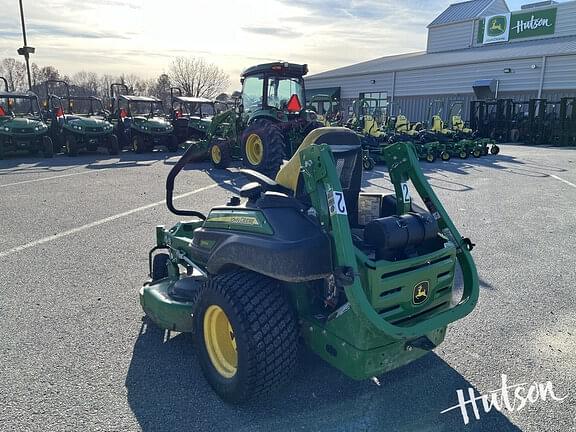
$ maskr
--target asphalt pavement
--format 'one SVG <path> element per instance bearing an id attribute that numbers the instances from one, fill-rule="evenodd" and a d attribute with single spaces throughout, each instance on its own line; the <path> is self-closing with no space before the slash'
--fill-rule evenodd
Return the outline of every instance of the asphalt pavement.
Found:
<path id="1" fill-rule="evenodd" d="M 501 155 L 421 164 L 427 177 L 462 234 L 477 243 L 473 253 L 481 280 L 480 301 L 472 314 L 450 326 L 445 342 L 432 353 L 411 364 L 379 377 L 379 382 L 350 380 L 311 353 L 303 353 L 295 380 L 275 396 L 240 407 L 226 405 L 217 398 L 203 378 L 189 334 L 165 334 L 145 319 L 138 302 L 138 290 L 147 277 L 147 252 L 154 243 L 154 226 L 174 224 L 178 220 L 164 205 L 166 175 L 178 158 L 162 151 L 140 156 L 125 151 L 118 158 L 100 154 L 69 158 L 61 155 L 53 159 L 15 158 L 0 161 L 0 429 L 4 431 L 500 431 L 576 431 L 576 149 L 530 147 L 503 145 Z M 177 181 L 178 206 L 204 211 L 226 202 L 244 180 L 235 167 L 225 171 L 212 170 L 208 163 L 189 166 Z M 477 420 L 470 404 L 466 409 L 470 422 L 465 425 L 461 409 L 441 412 L 458 404 L 458 390 L 486 395 L 502 386 L 502 374 L 507 376 L 508 386 L 549 383 L 557 399 L 536 397 L 520 409 L 485 412 L 480 400 Z M 390 189 L 384 167 L 365 174 L 364 189 L 376 191 Z"/>

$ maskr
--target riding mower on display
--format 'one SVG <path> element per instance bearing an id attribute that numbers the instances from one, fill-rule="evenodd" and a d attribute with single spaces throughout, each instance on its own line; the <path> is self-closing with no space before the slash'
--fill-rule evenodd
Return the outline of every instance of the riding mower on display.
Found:
<path id="1" fill-rule="evenodd" d="M 112 124 L 105 120 L 109 113 L 105 110 L 101 99 L 93 96 L 87 96 L 71 95 L 68 83 L 60 80 L 49 80 L 45 82 L 46 94 L 45 105 L 47 109 L 49 132 L 57 153 L 63 148 L 67 156 L 76 156 L 83 150 L 93 152 L 100 148 L 105 148 L 110 155 L 117 155 L 120 151 L 117 138 L 113 133 Z M 52 89 L 57 86 L 64 87 L 64 96 L 55 95 Z"/>
<path id="2" fill-rule="evenodd" d="M 9 91 L 7 79 L 0 77 L 4 84 L 4 91 L 0 91 L 0 159 L 3 159 L 6 153 L 25 151 L 32 155 L 40 153 L 43 157 L 52 158 L 54 152 L 52 140 L 48 135 L 48 126 L 43 122 L 37 95 L 31 92 L 24 93 Z"/>
<path id="3" fill-rule="evenodd" d="M 472 140 L 475 144 L 472 152 L 473 156 L 478 157 L 485 155 L 491 154 L 495 155 L 499 153 L 500 149 L 498 145 L 492 139 L 479 137 L 477 132 L 468 127 L 462 119 L 461 115 L 463 107 L 463 102 L 459 101 L 451 104 L 449 112 L 449 119 L 450 125 L 449 130 L 454 132 L 454 141 L 467 140 Z"/>
<path id="4" fill-rule="evenodd" d="M 321 128 L 311 132 L 273 180 L 253 170 L 242 171 L 251 181 L 225 205 L 214 208 L 206 216 L 196 210 L 175 209 L 173 193 L 175 180 L 194 152 L 189 148 L 169 173 L 166 184 L 166 204 L 174 214 L 191 218 L 168 229 L 163 226 L 156 227 L 156 245 L 149 253 L 151 278 L 139 291 L 140 303 L 151 322 L 168 331 L 191 332 L 205 378 L 222 399 L 236 403 L 263 396 L 287 383 L 296 369 L 300 337 L 309 349 L 351 378 L 361 380 L 375 377 L 426 355 L 443 341 L 448 325 L 473 311 L 479 295 L 478 275 L 470 253 L 474 243 L 461 236 L 422 173 L 412 145 L 400 142 L 383 150 L 395 194 L 362 193 L 361 139 L 346 128 Z M 463 275 L 463 291 L 454 300 L 457 264 Z M 418 207 L 410 194 L 416 191 L 426 208 Z"/>
<path id="5" fill-rule="evenodd" d="M 111 109 L 110 119 L 114 126 L 114 132 L 117 137 L 121 147 L 129 146 L 134 153 L 143 153 L 151 151 L 157 146 L 165 146 L 169 152 L 176 152 L 179 148 L 178 140 L 173 133 L 174 129 L 169 118 L 165 113 L 162 101 L 154 97 L 129 95 L 128 87 L 123 84 L 115 83 L 110 85 Z M 119 93 L 121 88 L 126 93 Z"/>
<path id="6" fill-rule="evenodd" d="M 170 88 L 171 102 L 171 119 L 174 130 L 174 134 L 180 144 L 188 140 L 195 140 L 204 139 L 214 116 L 218 112 L 228 110 L 227 106 L 217 101 L 205 98 L 197 97 L 182 96 L 182 89 L 175 87 Z M 218 110 L 217 104 L 222 108 Z"/>
<path id="7" fill-rule="evenodd" d="M 318 94 L 311 97 L 308 108 L 317 114 L 317 121 L 321 123 L 322 125 L 327 127 L 332 126 L 342 126 L 342 117 L 339 108 L 339 104 L 337 99 L 325 94 Z"/>

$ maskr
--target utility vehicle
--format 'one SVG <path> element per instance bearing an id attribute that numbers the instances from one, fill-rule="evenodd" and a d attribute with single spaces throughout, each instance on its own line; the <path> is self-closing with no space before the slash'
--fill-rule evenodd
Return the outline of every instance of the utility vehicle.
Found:
<path id="1" fill-rule="evenodd" d="M 4 90 L 0 92 L 0 160 L 8 153 L 24 151 L 32 155 L 40 153 L 43 157 L 52 158 L 54 151 L 52 141 L 48 135 L 48 127 L 44 122 L 41 113 L 37 95 L 31 92 L 19 92 L 9 91 L 7 79 L 0 76 L 0 80 L 4 82 Z"/>

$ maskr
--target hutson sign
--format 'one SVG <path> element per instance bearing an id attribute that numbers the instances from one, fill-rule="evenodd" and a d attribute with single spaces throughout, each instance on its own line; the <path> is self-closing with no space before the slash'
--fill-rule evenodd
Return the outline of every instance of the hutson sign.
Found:
<path id="1" fill-rule="evenodd" d="M 478 36 L 478 43 L 488 44 L 498 42 L 504 42 L 516 39 L 537 37 L 554 34 L 556 21 L 557 8 L 549 8 L 549 9 L 510 13 L 506 14 L 488 16 L 479 21 Z"/>

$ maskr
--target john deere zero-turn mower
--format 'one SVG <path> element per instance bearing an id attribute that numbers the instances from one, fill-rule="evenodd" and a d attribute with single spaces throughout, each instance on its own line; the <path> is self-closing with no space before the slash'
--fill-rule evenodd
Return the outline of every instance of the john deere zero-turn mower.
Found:
<path id="1" fill-rule="evenodd" d="M 142 153 L 151 151 L 157 146 L 164 146 L 169 152 L 176 152 L 179 148 L 177 139 L 173 134 L 174 129 L 169 118 L 164 111 L 163 101 L 154 97 L 129 95 L 128 87 L 123 84 L 115 83 L 110 86 L 111 108 L 111 114 L 110 118 L 114 126 L 114 132 L 117 137 L 121 147 L 127 146 L 136 153 Z"/>
<path id="2" fill-rule="evenodd" d="M 384 150 L 394 194 L 361 193 L 361 144 L 357 135 L 346 128 L 323 128 L 312 131 L 274 180 L 252 170 L 243 171 L 252 181 L 225 205 L 213 208 L 208 214 L 173 207 L 174 179 L 194 154 L 190 148 L 170 171 L 166 184 L 168 208 L 177 215 L 191 218 L 168 229 L 163 226 L 156 227 L 156 245 L 150 252 L 150 280 L 139 291 L 141 305 L 148 317 L 162 329 L 192 333 L 205 377 L 219 397 L 235 403 L 264 395 L 287 383 L 297 366 L 298 339 L 324 360 L 356 380 L 380 375 L 425 355 L 444 341 L 447 325 L 465 316 L 474 309 L 479 293 L 477 272 L 470 253 L 473 244 L 459 233 L 421 171 L 412 144 L 395 143 Z M 456 265 L 461 266 L 464 286 L 460 299 L 453 299 Z M 416 206 L 410 193 L 418 193 L 427 208 Z"/>
<path id="3" fill-rule="evenodd" d="M 68 83 L 60 80 L 49 80 L 45 82 L 46 94 L 46 104 L 50 135 L 58 152 L 63 148 L 67 156 L 77 156 L 81 150 L 96 151 L 99 147 L 104 148 L 112 155 L 117 155 L 120 149 L 116 136 L 114 136 L 112 124 L 107 121 L 106 117 L 109 113 L 105 110 L 102 102 L 99 98 L 92 96 L 85 96 L 71 95 Z M 53 91 L 56 86 L 63 88 L 64 92 L 63 96 L 56 95 Z"/>
<path id="4" fill-rule="evenodd" d="M 277 172 L 284 159 L 292 155 L 303 138 L 311 130 L 323 125 L 317 121 L 317 114 L 304 108 L 305 92 L 303 76 L 308 72 L 308 66 L 284 62 L 276 62 L 254 66 L 245 70 L 241 75 L 242 89 L 242 101 L 236 110 L 229 110 L 214 117 L 206 135 L 205 147 L 214 166 L 218 168 L 226 168 L 233 158 L 242 158 L 244 166 L 272 176 Z"/>
<path id="5" fill-rule="evenodd" d="M 175 87 L 170 88 L 171 100 L 171 119 L 174 130 L 174 134 L 180 143 L 190 140 L 204 139 L 215 114 L 228 109 L 226 105 L 214 100 L 200 97 L 193 97 L 183 96 L 181 88 Z"/>
<path id="6" fill-rule="evenodd" d="M 455 140 L 470 140 L 474 141 L 474 147 L 471 154 L 476 157 L 483 155 L 493 154 L 494 155 L 498 154 L 500 150 L 498 145 L 491 139 L 479 137 L 477 132 L 468 127 L 462 119 L 461 115 L 463 107 L 463 101 L 458 101 L 451 104 L 449 112 L 449 129 L 455 133 Z"/>
<path id="7" fill-rule="evenodd" d="M 24 151 L 34 155 L 40 153 L 43 157 L 52 158 L 54 151 L 52 141 L 48 135 L 48 128 L 42 118 L 37 95 L 31 92 L 24 93 L 9 91 L 7 81 L 4 77 L 0 77 L 4 84 L 4 91 L 0 91 L 0 160 L 6 153 Z"/>

